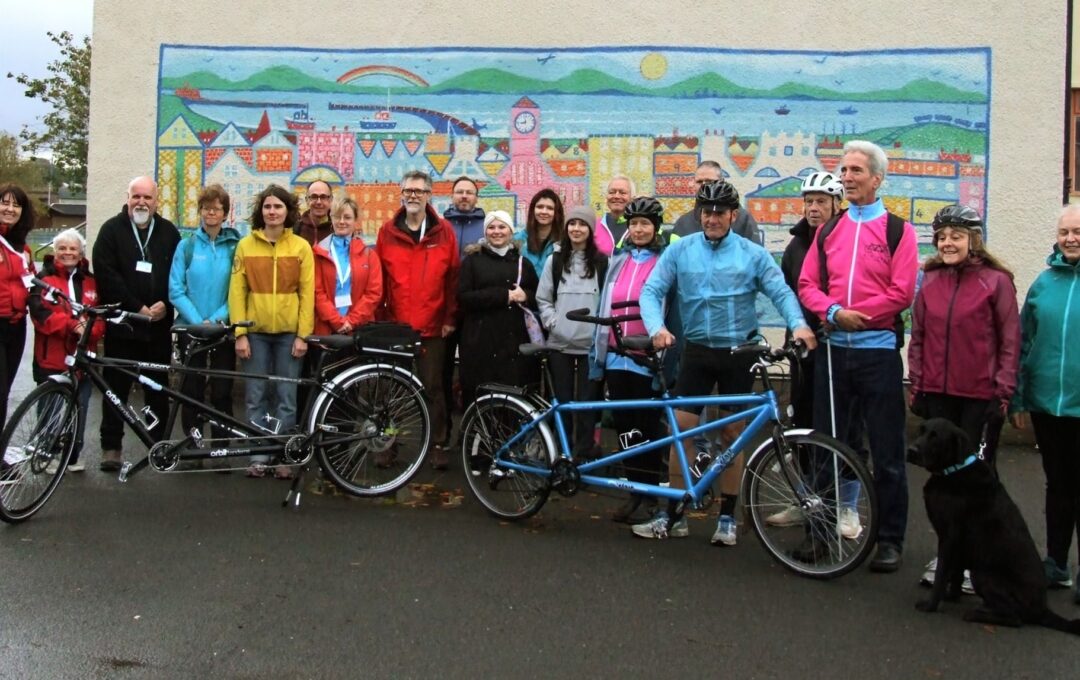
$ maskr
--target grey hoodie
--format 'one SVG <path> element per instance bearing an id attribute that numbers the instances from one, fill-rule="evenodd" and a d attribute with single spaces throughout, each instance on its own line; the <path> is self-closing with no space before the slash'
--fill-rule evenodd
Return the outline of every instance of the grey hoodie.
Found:
<path id="1" fill-rule="evenodd" d="M 592 314 L 596 309 L 599 298 L 599 284 L 596 273 L 592 278 L 585 279 L 585 258 L 582 252 L 576 251 L 571 254 L 571 273 L 555 272 L 563 277 L 558 290 L 558 299 L 552 300 L 554 291 L 552 266 L 554 259 L 549 257 L 545 263 L 536 294 L 536 299 L 543 325 L 549 332 L 547 347 L 570 354 L 587 354 L 592 346 L 595 324 L 572 321 L 566 318 L 566 312 L 587 307 Z M 557 243 L 554 251 L 559 251 L 560 247 Z"/>

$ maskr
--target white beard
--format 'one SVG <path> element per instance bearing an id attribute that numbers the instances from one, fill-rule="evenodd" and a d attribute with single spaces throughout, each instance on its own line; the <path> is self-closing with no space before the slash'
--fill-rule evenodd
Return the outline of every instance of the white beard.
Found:
<path id="1" fill-rule="evenodd" d="M 132 218 L 136 225 L 141 226 L 146 225 L 150 219 L 152 214 L 147 208 L 135 208 L 132 212 Z"/>

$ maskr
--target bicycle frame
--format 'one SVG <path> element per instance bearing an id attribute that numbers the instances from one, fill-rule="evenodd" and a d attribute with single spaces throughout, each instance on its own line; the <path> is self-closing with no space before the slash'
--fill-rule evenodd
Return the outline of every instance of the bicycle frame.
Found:
<path id="1" fill-rule="evenodd" d="M 769 422 L 780 425 L 781 415 L 776 393 L 770 388 L 758 393 L 688 397 L 672 397 L 666 394 L 661 399 L 571 402 L 560 403 L 556 398 L 531 421 L 525 425 L 495 453 L 498 467 L 548 477 L 552 476 L 554 470 L 515 462 L 504 455 L 515 444 L 553 419 L 557 433 L 560 458 L 573 461 L 568 438 L 561 414 L 582 411 L 645 409 L 664 411 L 671 434 L 657 440 L 637 444 L 629 448 L 576 466 L 582 483 L 592 486 L 626 491 L 678 501 L 700 502 L 717 478 L 744 449 L 750 440 Z M 699 480 L 687 489 L 677 489 L 587 473 L 656 449 L 675 446 L 684 479 L 693 479 L 682 440 L 717 430 L 731 423 L 750 421 L 742 433 L 718 456 L 714 459 Z M 744 410 L 712 420 L 686 430 L 680 430 L 675 415 L 676 407 L 748 407 Z"/>

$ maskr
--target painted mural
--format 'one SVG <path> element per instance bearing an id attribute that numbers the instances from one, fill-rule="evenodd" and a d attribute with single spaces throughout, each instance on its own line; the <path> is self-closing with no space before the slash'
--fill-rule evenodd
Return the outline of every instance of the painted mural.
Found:
<path id="1" fill-rule="evenodd" d="M 245 232 L 253 196 L 272 182 L 292 188 L 302 198 L 307 183 L 320 178 L 360 203 L 365 236 L 370 238 L 399 205 L 398 183 L 404 172 L 417 168 L 433 175 L 435 208 L 448 207 L 451 180 L 465 174 L 479 181 L 481 208 L 509 210 L 523 224 L 528 201 L 542 187 L 554 187 L 569 205 L 586 203 L 602 213 L 604 184 L 615 173 L 634 179 L 639 194 L 656 195 L 665 205 L 668 224 L 693 207 L 693 172 L 701 160 L 718 161 L 765 232 L 770 249 L 783 250 L 790 226 L 801 217 L 800 178 L 819 169 L 836 169 L 844 141 L 858 137 L 879 143 L 890 156 L 889 176 L 881 192 L 889 209 L 909 219 L 926 239 L 932 215 L 943 205 L 959 201 L 984 213 L 990 112 L 990 49 L 823 52 L 745 51 L 675 48 L 325 50 L 164 45 L 161 50 L 158 104 L 157 174 L 163 214 L 185 227 L 197 226 L 196 195 L 203 184 L 221 183 L 234 199 L 229 221 Z"/>

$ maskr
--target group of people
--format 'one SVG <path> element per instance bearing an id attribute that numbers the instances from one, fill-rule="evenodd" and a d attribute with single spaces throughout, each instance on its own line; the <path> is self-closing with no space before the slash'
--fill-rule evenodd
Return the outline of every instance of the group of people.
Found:
<path id="1" fill-rule="evenodd" d="M 39 273 L 25 246 L 34 208 L 20 187 L 0 186 L 0 330 L 5 344 L 0 356 L 0 414 L 20 359 L 28 314 L 35 328 L 35 380 L 59 371 L 85 323 L 61 302 L 27 289 L 34 274 L 85 303 L 113 302 L 154 319 L 149 325 L 94 327 L 109 356 L 168 364 L 172 323 L 254 322 L 236 330 L 236 341 L 203 359 L 211 366 L 294 378 L 311 370 L 306 335 L 350 332 L 376 318 L 408 324 L 422 336 L 416 366 L 432 411 L 432 466 L 447 468 L 457 361 L 462 404 L 471 403 L 483 383 L 528 384 L 539 378 L 536 364 L 517 349 L 529 341 L 547 344 L 553 394 L 560 400 L 650 398 L 670 386 L 678 396 L 750 391 L 749 359 L 730 351 L 758 330 L 757 295 L 766 294 L 791 334 L 811 350 L 793 373 L 794 422 L 828 432 L 872 458 L 881 521 L 871 570 L 893 572 L 901 565 L 909 504 L 904 455 L 905 412 L 953 420 L 992 464 L 1003 421 L 1033 424 L 1047 479 L 1047 575 L 1056 586 L 1072 586 L 1067 557 L 1080 521 L 1080 376 L 1070 360 L 1070 331 L 1080 331 L 1080 207 L 1063 208 L 1048 269 L 1033 283 L 1020 313 L 1012 273 L 986 249 L 980 214 L 959 204 L 942 209 L 933 219 L 933 254 L 920 268 L 915 228 L 887 211 L 878 194 L 889 165 L 884 150 L 867 141 L 846 144 L 839 173 L 815 172 L 802 181 L 803 212 L 779 265 L 763 246 L 761 233 L 717 163 L 705 160 L 695 171 L 696 207 L 665 230 L 664 207 L 656 198 L 637 195 L 631 178 L 617 174 L 605 186 L 607 212 L 599 217 L 586 206 L 564 206 L 557 192 L 544 188 L 531 198 L 521 229 L 509 213 L 478 208 L 476 180 L 461 176 L 452 185 L 451 206 L 440 216 L 431 205 L 431 177 L 411 171 L 401 181 L 401 208 L 380 228 L 374 248 L 366 245 L 356 229 L 361 207 L 320 180 L 308 185 L 303 215 L 292 192 L 272 184 L 256 197 L 246 237 L 224 223 L 231 201 L 220 185 L 207 186 L 198 196 L 199 229 L 183 241 L 174 225 L 157 213 L 157 186 L 147 176 L 132 180 L 123 211 L 102 225 L 92 252 L 97 277 L 90 274 L 83 237 L 70 229 L 57 236 Z M 284 431 L 296 424 L 296 384 L 247 380 L 246 417 L 271 432 Z M 583 308 L 628 316 L 619 329 L 623 335 L 648 334 L 656 349 L 667 350 L 661 375 L 654 375 L 618 350 L 613 329 L 567 319 L 566 311 Z M 632 495 L 613 515 L 642 537 L 688 536 L 688 525 L 669 508 Z M 658 410 L 614 411 L 614 425 L 623 448 L 665 435 Z M 740 459 L 720 479 L 720 514 L 712 543 L 734 545 Z M 578 412 L 565 423 L 575 456 L 596 456 L 599 438 L 589 412 Z M 122 421 L 106 408 L 101 425 L 102 470 L 120 468 Z M 854 539 L 862 532 L 854 482 L 842 488 L 841 534 Z M 657 484 L 664 476 L 662 456 L 656 451 L 626 471 L 633 480 Z M 231 412 L 231 380 L 212 379 L 209 400 L 220 411 Z M 905 398 L 902 311 L 913 308 L 908 357 L 910 388 Z M 291 469 L 254 459 L 247 474 L 289 477 Z M 801 508 L 791 506 L 767 518 L 777 525 L 802 523 Z M 132 380 L 108 371 L 110 389 L 126 401 Z M 673 487 L 685 486 L 677 455 L 670 455 L 667 476 Z M 147 389 L 149 415 L 163 418 L 168 405 Z M 690 429 L 702 415 L 690 409 L 675 412 L 680 428 Z M 183 391 L 201 399 L 208 385 L 189 377 Z M 185 432 L 199 427 L 190 413 L 183 414 Z M 732 424 L 721 435 L 730 442 L 741 430 Z"/>

